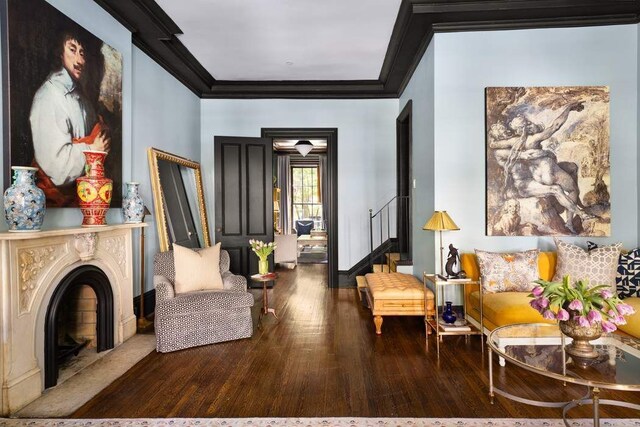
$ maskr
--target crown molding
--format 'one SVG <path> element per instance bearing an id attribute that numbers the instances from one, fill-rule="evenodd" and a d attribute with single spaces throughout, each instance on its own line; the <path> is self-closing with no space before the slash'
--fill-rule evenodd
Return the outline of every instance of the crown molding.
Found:
<path id="1" fill-rule="evenodd" d="M 479 31 L 628 24 L 640 22 L 640 1 L 634 0 L 402 0 L 378 80 L 339 81 L 217 81 L 197 60 L 175 35 L 183 32 L 154 0 L 93 0 L 132 33 L 132 42 L 200 98 L 395 98 L 402 94 L 435 33 L 442 32 Z"/>

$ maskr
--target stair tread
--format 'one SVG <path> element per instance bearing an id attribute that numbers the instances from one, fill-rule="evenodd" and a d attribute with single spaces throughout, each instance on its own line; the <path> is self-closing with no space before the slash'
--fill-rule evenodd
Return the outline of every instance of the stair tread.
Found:
<path id="1" fill-rule="evenodd" d="M 387 260 L 391 259 L 392 260 L 399 260 L 400 258 L 400 253 L 385 253 L 385 256 Z"/>
<path id="2" fill-rule="evenodd" d="M 357 287 L 360 288 L 368 286 L 366 281 L 365 276 L 356 276 Z"/>
<path id="3" fill-rule="evenodd" d="M 374 273 L 379 272 L 389 272 L 389 266 L 386 264 L 374 264 L 373 267 L 373 271 Z"/>

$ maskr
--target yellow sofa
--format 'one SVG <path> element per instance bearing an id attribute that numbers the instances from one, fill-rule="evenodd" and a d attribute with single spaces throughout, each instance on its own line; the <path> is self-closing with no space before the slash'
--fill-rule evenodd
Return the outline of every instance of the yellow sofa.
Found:
<path id="1" fill-rule="evenodd" d="M 556 322 L 544 319 L 541 314 L 529 305 L 530 298 L 526 292 L 500 292 L 502 293 L 483 294 L 483 304 L 484 328 L 492 330 L 500 326 L 516 323 L 528 323 L 541 322 L 554 323 Z M 620 330 L 632 336 L 640 338 L 640 297 L 626 298 L 624 302 L 634 307 L 636 314 L 627 317 L 627 324 L 619 326 Z M 552 280 L 555 270 L 557 258 L 555 252 L 540 252 L 538 260 L 539 276 L 544 280 Z M 479 286 L 465 286 L 465 301 L 467 309 L 467 313 L 480 324 Z M 480 273 L 476 255 L 471 253 L 462 253 L 461 258 L 461 267 L 472 280 L 479 281 Z"/>

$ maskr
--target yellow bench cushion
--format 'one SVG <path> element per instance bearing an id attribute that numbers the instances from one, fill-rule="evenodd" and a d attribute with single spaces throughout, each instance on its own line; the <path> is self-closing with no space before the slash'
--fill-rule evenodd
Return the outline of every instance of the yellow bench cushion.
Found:
<path id="1" fill-rule="evenodd" d="M 413 299 L 424 300 L 424 285 L 414 276 L 401 273 L 369 273 L 365 276 L 367 285 L 372 296 L 375 300 L 388 299 Z"/>
<path id="2" fill-rule="evenodd" d="M 628 334 L 637 338 L 640 338 L 640 297 L 632 297 L 624 299 L 624 303 L 631 305 L 635 310 L 636 314 L 626 317 L 627 324 L 618 326 L 620 330 Z"/>
<path id="3" fill-rule="evenodd" d="M 532 308 L 529 304 L 531 300 L 526 292 L 502 292 L 498 293 L 483 294 L 484 309 L 483 316 L 493 325 L 500 326 L 518 323 L 536 323 L 541 322 L 556 323 L 552 321 L 545 320 L 539 312 Z M 469 300 L 474 308 L 479 308 L 479 291 L 474 291 L 469 296 Z"/>

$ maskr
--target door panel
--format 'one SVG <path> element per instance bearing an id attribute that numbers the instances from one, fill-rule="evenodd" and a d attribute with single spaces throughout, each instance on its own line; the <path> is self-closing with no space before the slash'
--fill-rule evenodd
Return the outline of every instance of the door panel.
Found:
<path id="1" fill-rule="evenodd" d="M 259 145 L 252 144 L 248 144 L 246 148 L 246 157 L 248 165 L 247 172 L 247 182 L 252 184 L 247 186 L 248 198 L 247 196 L 248 230 L 248 235 L 253 236 L 259 236 L 267 233 L 266 215 L 264 215 L 262 207 L 265 206 L 267 190 L 272 192 L 272 172 L 268 178 L 265 173 L 267 157 L 265 151 L 267 147 L 263 144 Z M 271 158 L 269 155 L 269 163 Z"/>
<path id="2" fill-rule="evenodd" d="M 216 202 L 215 223 L 215 241 L 221 243 L 222 248 L 228 250 L 231 260 L 231 271 L 248 277 L 258 272 L 258 258 L 250 249 L 248 241 L 254 239 L 269 242 L 273 241 L 273 228 L 272 161 L 273 151 L 271 138 L 226 137 L 216 136 L 214 140 L 215 172 L 215 198 Z M 273 256 L 269 256 L 270 268 L 273 269 Z M 248 286 L 253 285 L 248 279 Z"/>
<path id="3" fill-rule="evenodd" d="M 216 194 L 216 200 L 222 200 L 222 218 L 220 223 L 223 223 L 224 234 L 228 236 L 235 235 L 241 235 L 242 231 L 241 216 L 241 198 L 237 196 L 241 193 L 242 184 L 241 175 L 241 154 L 240 145 L 224 144 L 221 151 L 221 163 L 224 168 L 224 172 L 221 176 L 222 182 L 222 186 L 225 190 L 221 198 Z M 216 224 L 219 224 L 217 217 Z M 216 166 L 216 172 L 219 167 Z"/>

